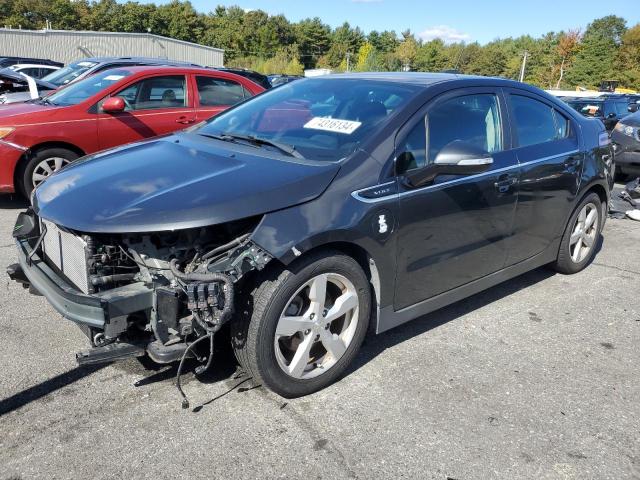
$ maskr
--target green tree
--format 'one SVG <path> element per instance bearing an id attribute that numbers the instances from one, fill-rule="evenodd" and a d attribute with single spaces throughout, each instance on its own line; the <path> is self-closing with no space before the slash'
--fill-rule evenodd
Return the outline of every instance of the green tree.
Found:
<path id="1" fill-rule="evenodd" d="M 640 24 L 636 24 L 635 26 L 626 31 L 622 37 L 622 43 L 616 61 L 617 67 L 621 72 L 621 80 L 624 86 L 631 88 L 640 89 Z"/>
<path id="2" fill-rule="evenodd" d="M 580 47 L 577 52 L 572 68 L 566 74 L 566 79 L 569 84 L 590 87 L 597 87 L 602 80 L 616 80 L 619 76 L 614 68 L 614 61 L 623 36 L 626 30 L 626 21 L 622 18 L 611 15 L 593 21 L 585 30 Z"/>
<path id="3" fill-rule="evenodd" d="M 331 41 L 331 28 L 321 22 L 320 18 L 316 17 L 312 19 L 305 19 L 293 25 L 293 30 L 296 43 L 299 45 L 300 55 L 306 68 L 311 68 L 315 67 L 318 60 L 321 56 L 326 54 L 330 47 Z"/>

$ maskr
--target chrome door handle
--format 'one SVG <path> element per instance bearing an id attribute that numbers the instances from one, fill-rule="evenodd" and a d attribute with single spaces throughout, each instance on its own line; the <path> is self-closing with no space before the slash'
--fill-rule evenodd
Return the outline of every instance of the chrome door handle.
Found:
<path id="1" fill-rule="evenodd" d="M 498 177 L 498 181 L 495 182 L 494 185 L 498 192 L 502 194 L 504 193 L 508 193 L 512 186 L 518 183 L 518 179 L 517 176 L 511 175 L 503 175 Z"/>
<path id="2" fill-rule="evenodd" d="M 176 123 L 185 124 L 190 124 L 195 122 L 195 119 L 185 117 L 181 117 L 176 120 Z"/>

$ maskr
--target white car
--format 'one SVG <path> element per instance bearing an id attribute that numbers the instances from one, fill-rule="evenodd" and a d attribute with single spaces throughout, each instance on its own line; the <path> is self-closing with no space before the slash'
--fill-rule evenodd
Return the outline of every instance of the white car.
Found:
<path id="1" fill-rule="evenodd" d="M 35 79 L 40 79 L 49 74 L 55 71 L 60 69 L 61 67 L 52 65 L 32 64 L 18 64 L 7 67 L 19 73 L 22 73 L 26 75 Z"/>

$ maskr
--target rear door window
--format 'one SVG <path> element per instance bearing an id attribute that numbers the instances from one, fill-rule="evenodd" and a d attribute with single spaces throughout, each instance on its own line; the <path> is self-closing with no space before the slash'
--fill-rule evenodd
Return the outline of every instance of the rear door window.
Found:
<path id="1" fill-rule="evenodd" d="M 564 137 L 568 131 L 567 126 L 559 127 L 556 124 L 554 109 L 548 105 L 544 103 L 529 97 L 518 95 L 510 95 L 519 146 L 522 147 L 550 142 Z"/>
<path id="2" fill-rule="evenodd" d="M 228 106 L 237 104 L 245 99 L 245 89 L 238 83 L 234 81 L 226 79 L 206 76 L 196 76 L 196 81 L 200 103 L 201 106 Z"/>

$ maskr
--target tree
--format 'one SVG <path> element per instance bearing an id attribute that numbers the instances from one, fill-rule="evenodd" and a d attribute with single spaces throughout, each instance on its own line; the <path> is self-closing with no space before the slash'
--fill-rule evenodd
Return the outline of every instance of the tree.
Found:
<path id="1" fill-rule="evenodd" d="M 411 32 L 408 30 L 402 33 L 403 37 L 403 41 L 396 47 L 395 53 L 402 65 L 403 70 L 410 70 L 414 63 L 418 50 L 418 44 L 415 38 Z"/>
<path id="2" fill-rule="evenodd" d="M 446 49 L 444 42 L 440 39 L 435 39 L 421 45 L 417 50 L 415 58 L 415 66 L 418 71 L 426 71 L 437 72 L 447 69 L 448 58 L 445 53 Z"/>
<path id="3" fill-rule="evenodd" d="M 597 86 L 601 81 L 610 79 L 614 80 L 619 76 L 614 69 L 614 60 L 623 36 L 626 30 L 626 21 L 619 17 L 611 15 L 593 21 L 588 25 L 583 36 L 581 44 L 572 67 L 566 74 L 566 78 L 569 84 L 591 87 Z"/>
<path id="4" fill-rule="evenodd" d="M 312 68 L 316 66 L 317 60 L 329 50 L 331 42 L 331 28 L 323 23 L 317 16 L 316 18 L 303 20 L 298 23 L 293 25 L 293 30 L 295 41 L 299 46 L 300 55 L 304 64 L 307 68 Z"/>
<path id="5" fill-rule="evenodd" d="M 558 79 L 554 87 L 558 89 L 562 83 L 566 70 L 570 67 L 574 57 L 578 49 L 580 40 L 580 30 L 576 29 L 562 34 L 559 39 L 556 49 L 557 55 L 560 59 L 560 63 L 557 68 L 558 72 Z"/>
<path id="6" fill-rule="evenodd" d="M 621 80 L 625 86 L 636 89 L 640 89 L 640 24 L 638 24 L 626 31 L 622 37 L 622 41 L 616 62 L 617 67 L 621 72 Z"/>

